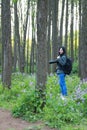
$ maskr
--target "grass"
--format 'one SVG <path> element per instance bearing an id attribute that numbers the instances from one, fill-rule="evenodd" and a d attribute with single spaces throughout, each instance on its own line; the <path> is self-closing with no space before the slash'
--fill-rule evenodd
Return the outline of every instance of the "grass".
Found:
<path id="1" fill-rule="evenodd" d="M 43 110 L 42 111 L 40 106 L 42 101 L 41 99 L 36 98 L 35 93 L 35 75 L 29 75 L 17 73 L 14 73 L 12 76 L 12 83 L 11 90 L 5 89 L 4 88 L 3 90 L 2 83 L 0 83 L 0 107 L 7 109 L 8 109 L 13 112 L 12 113 L 14 117 L 20 117 L 25 120 L 29 121 L 33 121 L 42 120 L 48 125 L 52 128 L 56 128 L 59 130 L 86 130 L 87 122 L 87 109 L 86 105 L 87 103 L 87 94 L 85 91 L 87 84 L 86 82 L 82 83 L 79 82 L 81 82 L 78 76 L 74 75 L 68 76 L 66 78 L 66 82 L 68 90 L 68 95 L 65 101 L 63 101 L 60 97 L 60 88 L 58 84 L 58 80 L 56 76 L 52 74 L 49 76 L 48 77 L 46 85 L 46 104 Z M 35 107 L 36 107 L 38 112 L 36 114 L 35 111 Z M 79 97 L 78 98 L 78 93 L 81 96 Z M 78 88 L 80 88 L 80 92 L 79 90 Z"/>

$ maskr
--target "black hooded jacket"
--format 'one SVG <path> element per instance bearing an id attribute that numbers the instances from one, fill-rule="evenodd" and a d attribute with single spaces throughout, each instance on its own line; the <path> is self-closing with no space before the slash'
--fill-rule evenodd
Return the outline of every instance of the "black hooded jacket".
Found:
<path id="1" fill-rule="evenodd" d="M 60 55 L 60 57 L 54 60 L 50 60 L 49 62 L 50 64 L 57 63 L 57 74 L 64 73 L 62 67 L 63 66 L 66 64 L 66 59 L 67 59 L 66 55 Z"/>

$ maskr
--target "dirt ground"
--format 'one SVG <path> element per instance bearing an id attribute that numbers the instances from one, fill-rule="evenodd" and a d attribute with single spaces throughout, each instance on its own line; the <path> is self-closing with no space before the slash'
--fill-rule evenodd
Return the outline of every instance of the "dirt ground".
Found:
<path id="1" fill-rule="evenodd" d="M 43 123 L 39 122 L 33 123 L 29 123 L 25 121 L 18 118 L 13 118 L 10 112 L 11 111 L 3 110 L 5 109 L 0 109 L 0 130 L 54 130 L 56 129 L 52 129 L 44 125 Z"/>

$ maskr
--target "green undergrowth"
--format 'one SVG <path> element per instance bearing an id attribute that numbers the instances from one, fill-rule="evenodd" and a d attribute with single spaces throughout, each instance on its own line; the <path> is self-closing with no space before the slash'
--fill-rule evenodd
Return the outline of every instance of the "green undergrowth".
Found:
<path id="1" fill-rule="evenodd" d="M 13 73 L 15 74 L 12 74 L 12 85 L 10 90 L 6 89 L 8 88 L 3 88 L 1 82 L 0 85 L 0 107 L 2 108 L 9 109 L 14 117 L 19 117 L 25 120 L 35 122 L 33 121 L 42 120 L 46 123 L 45 124 L 53 128 L 55 128 L 59 130 L 86 130 L 87 122 L 87 94 L 86 90 L 87 82 L 83 81 L 84 82 L 81 82 L 78 76 L 74 75 L 66 76 L 66 83 L 68 91 L 68 95 L 65 100 L 62 100 L 60 96 L 60 88 L 58 82 L 57 76 L 52 74 L 49 75 L 47 79 L 46 85 L 46 89 L 45 93 L 46 97 L 46 103 L 43 110 L 41 108 L 42 101 L 39 97 L 37 92 L 35 90 L 35 75 L 29 75 L 17 73 Z"/>

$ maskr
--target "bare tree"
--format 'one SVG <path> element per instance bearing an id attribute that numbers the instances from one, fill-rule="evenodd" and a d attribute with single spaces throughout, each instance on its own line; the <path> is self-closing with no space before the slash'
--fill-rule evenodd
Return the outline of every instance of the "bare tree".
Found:
<path id="1" fill-rule="evenodd" d="M 16 71 L 16 67 L 17 63 L 18 60 L 19 69 L 20 69 L 21 63 L 20 50 L 20 40 L 19 27 L 19 22 L 17 10 L 17 2 L 18 1 L 14 2 L 14 71 Z"/>

